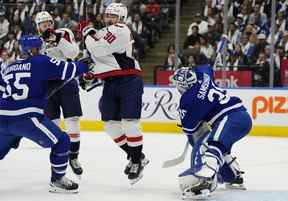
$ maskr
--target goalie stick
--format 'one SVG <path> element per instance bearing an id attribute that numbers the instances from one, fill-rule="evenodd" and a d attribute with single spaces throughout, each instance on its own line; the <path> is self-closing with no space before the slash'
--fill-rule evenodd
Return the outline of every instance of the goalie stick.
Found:
<path id="1" fill-rule="evenodd" d="M 188 151 L 189 146 L 189 142 L 187 141 L 184 149 L 182 154 L 178 157 L 174 159 L 168 160 L 163 162 L 162 168 L 167 168 L 175 166 L 183 162 L 184 162 L 186 156 Z"/>
<path id="2" fill-rule="evenodd" d="M 182 154 L 178 157 L 170 160 L 164 161 L 162 165 L 162 168 L 167 168 L 175 166 L 183 162 L 184 162 L 185 159 L 188 151 L 189 145 L 189 141 L 187 141 L 185 145 L 185 147 Z M 208 131 L 210 132 L 212 129 L 210 123 L 206 122 L 203 122 L 203 123 L 199 130 L 194 133 L 193 135 L 197 135 L 199 136 Z M 182 125 L 177 125 L 178 127 L 182 127 Z"/>

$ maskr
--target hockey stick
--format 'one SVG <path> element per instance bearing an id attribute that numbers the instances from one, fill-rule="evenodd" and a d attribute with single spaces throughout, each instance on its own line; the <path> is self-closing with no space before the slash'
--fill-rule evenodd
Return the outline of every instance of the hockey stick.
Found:
<path id="1" fill-rule="evenodd" d="M 52 90 L 46 98 L 48 99 L 58 92 L 60 90 L 67 84 L 72 80 L 75 78 L 72 78 L 65 81 L 65 82 L 58 87 Z"/>
<path id="2" fill-rule="evenodd" d="M 189 142 L 187 141 L 184 149 L 182 154 L 178 157 L 174 159 L 168 160 L 163 162 L 162 167 L 163 168 L 167 168 L 175 166 L 183 162 L 184 162 L 186 156 L 188 151 L 189 146 Z"/>
<path id="3" fill-rule="evenodd" d="M 187 141 L 183 152 L 180 156 L 174 159 L 168 160 L 163 162 L 162 168 L 167 168 L 175 166 L 183 162 L 184 162 L 186 156 L 188 151 L 189 145 L 189 141 Z M 196 135 L 200 136 L 205 133 L 212 130 L 210 123 L 206 122 L 203 122 L 202 125 L 204 125 L 200 127 L 200 129 L 191 135 L 198 136 Z M 177 125 L 178 127 L 182 127 L 182 125 Z"/>
<path id="4" fill-rule="evenodd" d="M 97 87 L 101 86 L 102 84 L 103 86 L 103 82 L 97 82 L 93 84 L 90 88 L 86 89 L 87 92 L 89 92 L 96 88 Z"/>

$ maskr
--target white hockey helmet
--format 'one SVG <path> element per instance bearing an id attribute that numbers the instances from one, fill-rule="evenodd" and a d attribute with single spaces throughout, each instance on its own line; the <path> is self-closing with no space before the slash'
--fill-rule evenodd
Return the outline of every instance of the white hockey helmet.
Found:
<path id="1" fill-rule="evenodd" d="M 126 21 L 128 13 L 127 7 L 124 4 L 120 3 L 112 3 L 108 5 L 105 11 L 105 14 L 109 14 L 116 15 L 119 17 L 119 21 L 124 22 Z"/>
<path id="2" fill-rule="evenodd" d="M 40 12 L 39 12 L 36 14 L 35 21 L 37 28 L 38 32 L 39 30 L 39 24 L 45 22 L 50 21 L 54 27 L 54 21 L 52 16 L 46 11 L 42 11 Z"/>

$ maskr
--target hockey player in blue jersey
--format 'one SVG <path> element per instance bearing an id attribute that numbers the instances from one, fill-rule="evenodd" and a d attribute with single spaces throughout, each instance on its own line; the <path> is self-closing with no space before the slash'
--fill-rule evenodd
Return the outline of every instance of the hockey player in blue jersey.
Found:
<path id="1" fill-rule="evenodd" d="M 195 198 L 204 196 L 214 191 L 217 187 L 217 183 L 222 182 L 227 184 L 227 186 L 243 189 L 243 178 L 239 166 L 234 157 L 231 156 L 231 151 L 233 144 L 248 134 L 252 126 L 252 121 L 250 116 L 243 105 L 241 100 L 237 97 L 228 95 L 226 91 L 218 87 L 213 80 L 213 73 L 212 69 L 206 66 L 193 69 L 184 67 L 177 70 L 174 74 L 173 79 L 179 92 L 181 93 L 180 106 L 179 110 L 183 132 L 187 135 L 189 142 L 193 148 L 191 159 L 191 167 L 183 173 L 179 175 L 179 183 L 183 198 Z"/>
<path id="2" fill-rule="evenodd" d="M 42 45 L 41 39 L 36 36 L 24 36 L 19 40 L 21 50 L 23 54 L 23 59 L 15 62 L 2 69 L 0 79 L 0 159 L 3 159 L 12 148 L 17 148 L 19 142 L 22 137 L 28 138 L 44 148 L 51 148 L 50 159 L 52 175 L 51 174 L 50 192 L 58 192 L 73 193 L 78 192 L 78 184 L 69 179 L 65 176 L 68 160 L 68 155 L 70 143 L 69 136 L 65 133 L 56 125 L 44 115 L 44 109 L 47 103 L 47 86 L 48 80 L 54 79 L 63 80 L 69 80 L 76 76 L 88 71 L 88 66 L 79 62 L 67 62 L 53 59 L 45 55 L 40 55 L 39 51 Z"/>

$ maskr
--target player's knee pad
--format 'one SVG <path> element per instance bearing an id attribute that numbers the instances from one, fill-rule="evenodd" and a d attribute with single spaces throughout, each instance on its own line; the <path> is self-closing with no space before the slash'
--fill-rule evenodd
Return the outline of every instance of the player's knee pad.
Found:
<path id="1" fill-rule="evenodd" d="M 122 121 L 124 132 L 125 133 L 127 137 L 127 141 L 129 146 L 137 146 L 142 145 L 143 137 L 141 130 L 140 123 L 139 119 L 123 119 Z"/>
<path id="2" fill-rule="evenodd" d="M 224 164 L 219 171 L 219 180 L 220 178 L 222 182 L 228 182 L 226 183 L 232 182 L 234 181 L 236 177 L 243 173 L 241 170 L 239 165 L 237 161 L 236 162 L 236 157 L 231 156 L 233 155 L 228 154 L 224 156 L 225 163 Z"/>
<path id="3" fill-rule="evenodd" d="M 64 119 L 65 127 L 67 132 L 70 137 L 71 142 L 76 142 L 80 141 L 80 117 L 76 116 L 67 118 Z"/>
<path id="4" fill-rule="evenodd" d="M 59 127 L 60 125 L 61 120 L 59 119 L 53 119 L 52 122 Z"/>
<path id="5" fill-rule="evenodd" d="M 120 146 L 121 146 L 127 142 L 126 135 L 124 133 L 121 121 L 116 121 L 110 120 L 105 122 L 104 121 L 104 125 L 106 133 L 114 140 L 114 142 Z"/>

